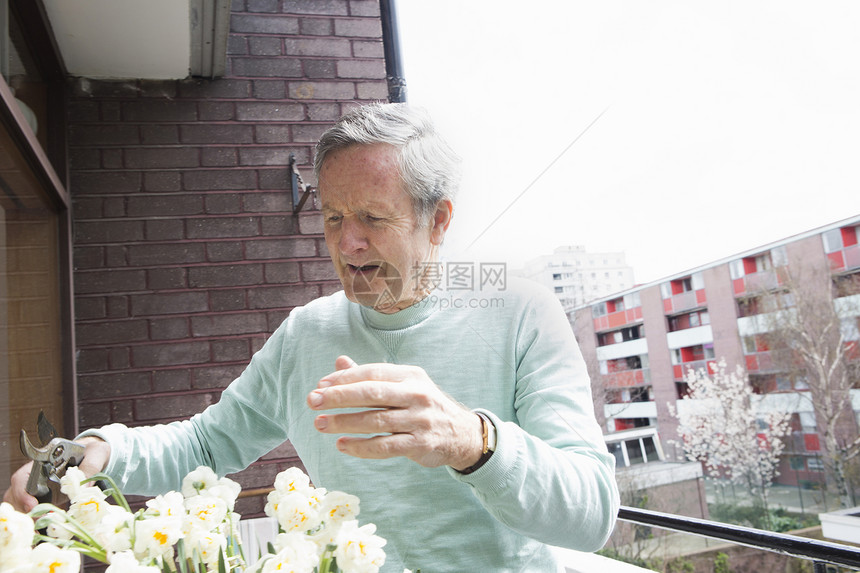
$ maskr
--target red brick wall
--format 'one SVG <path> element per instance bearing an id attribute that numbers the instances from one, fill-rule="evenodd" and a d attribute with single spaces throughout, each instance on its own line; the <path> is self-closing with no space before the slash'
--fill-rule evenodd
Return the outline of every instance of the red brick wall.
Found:
<path id="1" fill-rule="evenodd" d="M 234 0 L 226 77 L 214 80 L 100 82 L 78 78 L 69 90 L 70 190 L 73 197 L 76 325 L 80 422 L 82 428 L 118 422 L 137 426 L 188 417 L 217 401 L 221 390 L 244 368 L 252 354 L 294 307 L 340 288 L 325 251 L 318 214 L 309 210 L 293 217 L 287 163 L 290 152 L 296 155 L 305 180 L 310 181 L 313 145 L 321 132 L 351 105 L 387 97 L 378 3 L 374 0 Z M 245 488 L 271 485 L 274 475 L 294 453 L 287 445 L 240 475 Z M 257 512 L 262 504 L 246 502 L 241 513 Z"/>

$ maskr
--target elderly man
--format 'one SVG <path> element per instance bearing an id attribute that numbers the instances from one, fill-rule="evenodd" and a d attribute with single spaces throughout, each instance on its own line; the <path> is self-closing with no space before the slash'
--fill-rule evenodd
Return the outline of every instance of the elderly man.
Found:
<path id="1" fill-rule="evenodd" d="M 613 466 L 593 414 L 587 372 L 571 330 L 555 298 L 540 287 L 512 281 L 494 291 L 443 292 L 437 278 L 440 246 L 451 221 L 457 181 L 457 160 L 424 114 L 401 104 L 363 106 L 347 115 L 321 137 L 315 162 L 327 246 L 344 290 L 294 310 L 224 393 L 219 402 L 187 421 L 133 430 L 117 424 L 87 432 L 88 451 L 82 467 L 89 474 L 105 469 L 128 493 L 154 494 L 178 487 L 184 474 L 203 463 L 221 474 L 238 471 L 289 438 L 316 485 L 359 495 L 363 520 L 373 522 L 388 541 L 385 571 L 402 571 L 404 567 L 426 571 L 553 571 L 559 568 L 547 543 L 588 551 L 600 548 L 612 530 L 618 505 Z M 35 502 L 22 492 L 27 469 L 21 468 L 5 498 L 22 508 Z"/>

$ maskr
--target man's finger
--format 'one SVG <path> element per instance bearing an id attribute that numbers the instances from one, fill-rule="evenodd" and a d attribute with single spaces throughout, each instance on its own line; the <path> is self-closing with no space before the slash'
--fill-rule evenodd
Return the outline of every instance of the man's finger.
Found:
<path id="1" fill-rule="evenodd" d="M 412 403 L 412 393 L 404 391 L 404 387 L 392 382 L 373 380 L 363 380 L 351 383 L 316 389 L 308 394 L 307 402 L 311 409 L 322 410 L 340 408 L 406 408 Z"/>
<path id="2" fill-rule="evenodd" d="M 402 409 L 375 409 L 358 412 L 332 415 L 320 415 L 314 420 L 315 427 L 320 431 L 326 433 L 351 434 L 388 434 L 409 432 L 415 429 L 415 424 L 411 422 Z"/>
<path id="3" fill-rule="evenodd" d="M 318 384 L 318 388 L 326 388 L 332 386 L 367 381 L 380 381 L 399 382 L 414 374 L 414 368 L 401 365 L 377 363 L 358 365 L 353 362 L 351 366 L 344 369 L 337 370 L 323 377 Z"/>
<path id="4" fill-rule="evenodd" d="M 408 456 L 414 445 L 414 437 L 410 434 L 394 434 L 383 436 L 376 436 L 368 438 L 364 438 L 349 436 L 342 436 L 335 442 L 339 451 L 355 457 L 369 459 L 385 459 L 398 456 Z"/>
<path id="5" fill-rule="evenodd" d="M 357 366 L 359 365 L 352 359 L 349 356 L 344 355 L 337 357 L 335 364 L 336 370 L 340 371 Z"/>

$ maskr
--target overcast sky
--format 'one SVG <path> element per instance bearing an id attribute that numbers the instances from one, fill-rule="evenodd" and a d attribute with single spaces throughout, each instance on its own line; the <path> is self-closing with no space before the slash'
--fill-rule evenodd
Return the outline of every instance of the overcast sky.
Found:
<path id="1" fill-rule="evenodd" d="M 624 251 L 639 283 L 649 282 L 860 213 L 860 1 L 684 1 L 474 0 L 398 0 L 397 7 L 410 103 L 427 107 L 464 160 L 464 183 L 446 244 L 449 259 L 503 261 L 514 267 L 563 245 L 584 245 L 588 251 Z"/>

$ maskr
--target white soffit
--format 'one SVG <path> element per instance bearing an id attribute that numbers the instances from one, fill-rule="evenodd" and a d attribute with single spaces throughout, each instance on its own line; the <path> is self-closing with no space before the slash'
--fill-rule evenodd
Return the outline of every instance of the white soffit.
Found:
<path id="1" fill-rule="evenodd" d="M 188 0 L 43 0 L 53 32 L 67 70 L 70 75 L 98 79 L 128 79 L 133 78 L 156 79 L 180 79 L 189 76 L 191 49 L 191 32 Z"/>

